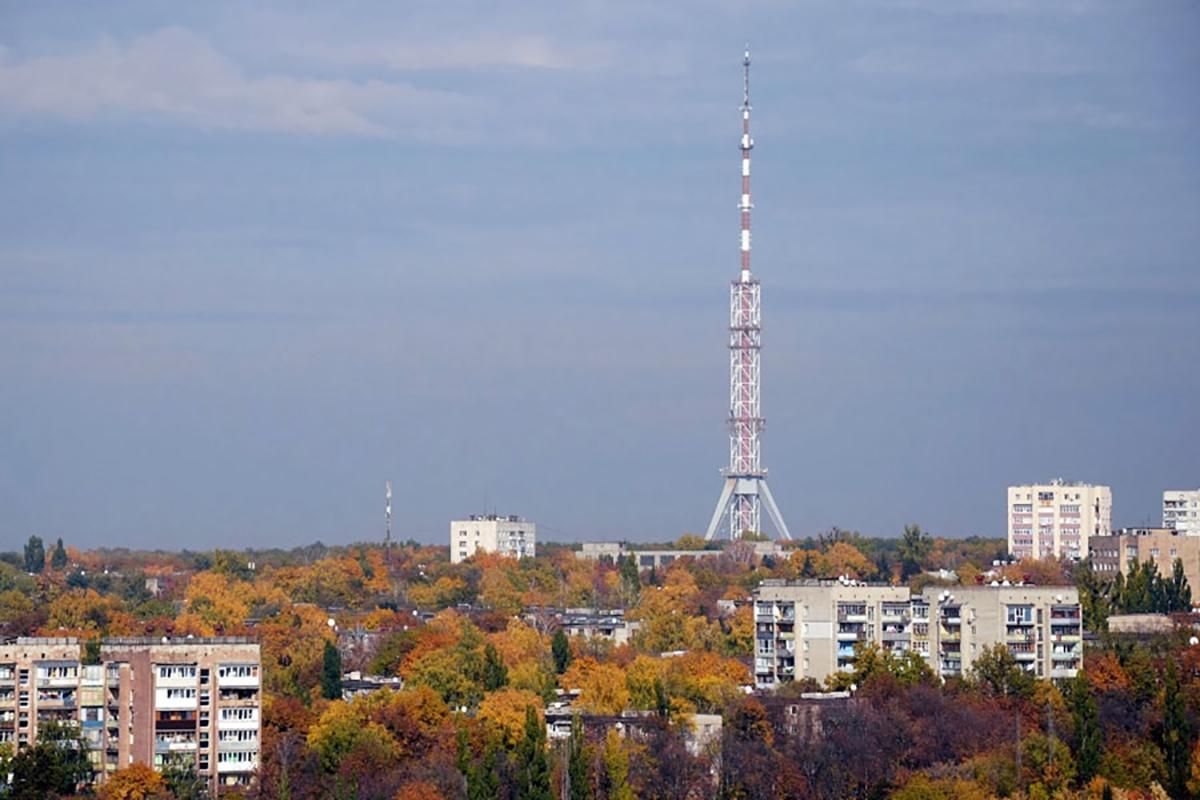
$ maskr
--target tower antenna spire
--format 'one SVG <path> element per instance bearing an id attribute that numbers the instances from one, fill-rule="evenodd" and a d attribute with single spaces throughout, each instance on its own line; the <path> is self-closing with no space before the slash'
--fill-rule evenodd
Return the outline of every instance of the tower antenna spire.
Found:
<path id="1" fill-rule="evenodd" d="M 730 409 L 728 423 L 730 434 L 730 463 L 725 473 L 725 484 L 706 533 L 706 539 L 712 539 L 723 518 L 728 517 L 729 536 L 736 541 L 746 532 L 761 534 L 761 508 L 764 504 L 779 537 L 790 539 L 790 534 L 766 482 L 766 470 L 761 465 L 760 435 L 765 425 L 760 403 L 761 285 L 751 272 L 751 211 L 753 207 L 750 184 L 751 151 L 754 145 L 750 127 L 750 51 L 748 43 L 744 52 L 741 150 L 740 249 L 740 275 L 731 284 L 729 338 L 730 364 Z"/>

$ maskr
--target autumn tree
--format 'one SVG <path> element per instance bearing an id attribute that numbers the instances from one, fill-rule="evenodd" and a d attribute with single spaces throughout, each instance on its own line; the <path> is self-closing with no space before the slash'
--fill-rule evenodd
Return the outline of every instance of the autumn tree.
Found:
<path id="1" fill-rule="evenodd" d="M 476 718 L 506 749 L 510 749 L 518 744 L 526 730 L 527 717 L 526 710 L 532 708 L 541 708 L 541 698 L 527 691 L 515 689 L 500 689 L 485 696 L 480 703 Z"/>
<path id="2" fill-rule="evenodd" d="M 627 708 L 630 700 L 630 694 L 626 684 L 626 677 L 623 671 L 615 665 L 600 663 L 594 659 L 586 657 L 574 661 L 566 672 L 561 676 L 560 683 L 566 688 L 579 691 L 578 708 L 589 713 L 611 715 L 618 715 Z"/>
<path id="3" fill-rule="evenodd" d="M 134 763 L 109 775 L 96 795 L 101 800 L 165 800 L 171 794 L 162 776 L 150 766 L 139 763 Z"/>
<path id="4" fill-rule="evenodd" d="M 610 800 L 636 800 L 636 796 L 629 782 L 630 760 L 621 737 L 616 730 L 611 728 L 607 731 L 603 751 L 603 761 L 604 769 L 602 780 L 603 795 Z"/>
<path id="5" fill-rule="evenodd" d="M 1187 783 L 1190 777 L 1190 745 L 1192 733 L 1192 724 L 1189 720 L 1184 697 L 1181 691 L 1177 667 L 1173 658 L 1167 658 L 1163 700 L 1165 706 L 1162 729 L 1162 745 L 1166 756 L 1167 778 L 1167 790 L 1172 797 L 1185 797 L 1187 792 Z"/>

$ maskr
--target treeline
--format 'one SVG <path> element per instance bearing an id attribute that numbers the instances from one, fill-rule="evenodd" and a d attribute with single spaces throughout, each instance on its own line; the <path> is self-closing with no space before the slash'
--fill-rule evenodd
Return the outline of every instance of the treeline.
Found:
<path id="1" fill-rule="evenodd" d="M 1110 580 L 1103 579 L 1085 564 L 1076 565 L 1075 580 L 1084 614 L 1084 628 L 1093 631 L 1106 630 L 1108 617 L 1113 614 L 1156 613 L 1165 614 L 1190 612 L 1192 608 L 1192 591 L 1185 574 L 1182 559 L 1175 558 L 1171 574 L 1162 575 L 1153 561 L 1131 561 L 1126 574 L 1119 573 Z"/>

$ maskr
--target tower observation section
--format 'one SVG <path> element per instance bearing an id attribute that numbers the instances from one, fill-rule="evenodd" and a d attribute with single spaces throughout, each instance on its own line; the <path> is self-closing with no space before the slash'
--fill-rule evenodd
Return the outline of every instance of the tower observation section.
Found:
<path id="1" fill-rule="evenodd" d="M 741 107 L 742 129 L 740 144 L 741 157 L 740 238 L 740 273 L 730 287 L 729 348 L 730 357 L 729 466 L 723 471 L 725 478 L 724 487 L 706 533 L 706 539 L 712 540 L 724 519 L 728 521 L 729 538 L 737 540 L 746 532 L 758 533 L 762 531 L 762 511 L 764 505 L 779 536 L 790 540 L 790 534 L 766 482 L 766 471 L 761 465 L 761 434 L 766 424 L 761 411 L 761 284 L 751 271 L 751 152 L 755 144 L 751 134 L 750 73 L 750 52 L 747 47 L 743 61 L 744 93 Z"/>

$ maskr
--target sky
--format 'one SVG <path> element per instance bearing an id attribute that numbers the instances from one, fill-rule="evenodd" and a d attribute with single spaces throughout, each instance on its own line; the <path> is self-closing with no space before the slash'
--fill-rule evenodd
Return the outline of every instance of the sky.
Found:
<path id="1" fill-rule="evenodd" d="M 1200 488 L 1200 5 L 1184 0 L 1132 3 L 1079 0 L 814 0 L 810 2 L 484 2 L 0 3 L 0 550 L 17 549 L 31 533 L 80 545 L 149 548 L 269 547 L 382 539 L 385 479 L 394 482 L 394 537 L 444 541 L 450 519 L 492 510 L 536 520 L 540 539 L 666 540 L 707 526 L 728 457 L 727 283 L 737 275 L 741 58 L 745 41 L 753 48 L 754 270 L 763 283 L 763 453 L 773 491 L 794 536 L 840 527 L 891 537 L 912 521 L 941 536 L 1005 535 L 1005 486 L 1063 478 L 1112 486 L 1115 525 L 1159 524 L 1163 489 Z"/>

